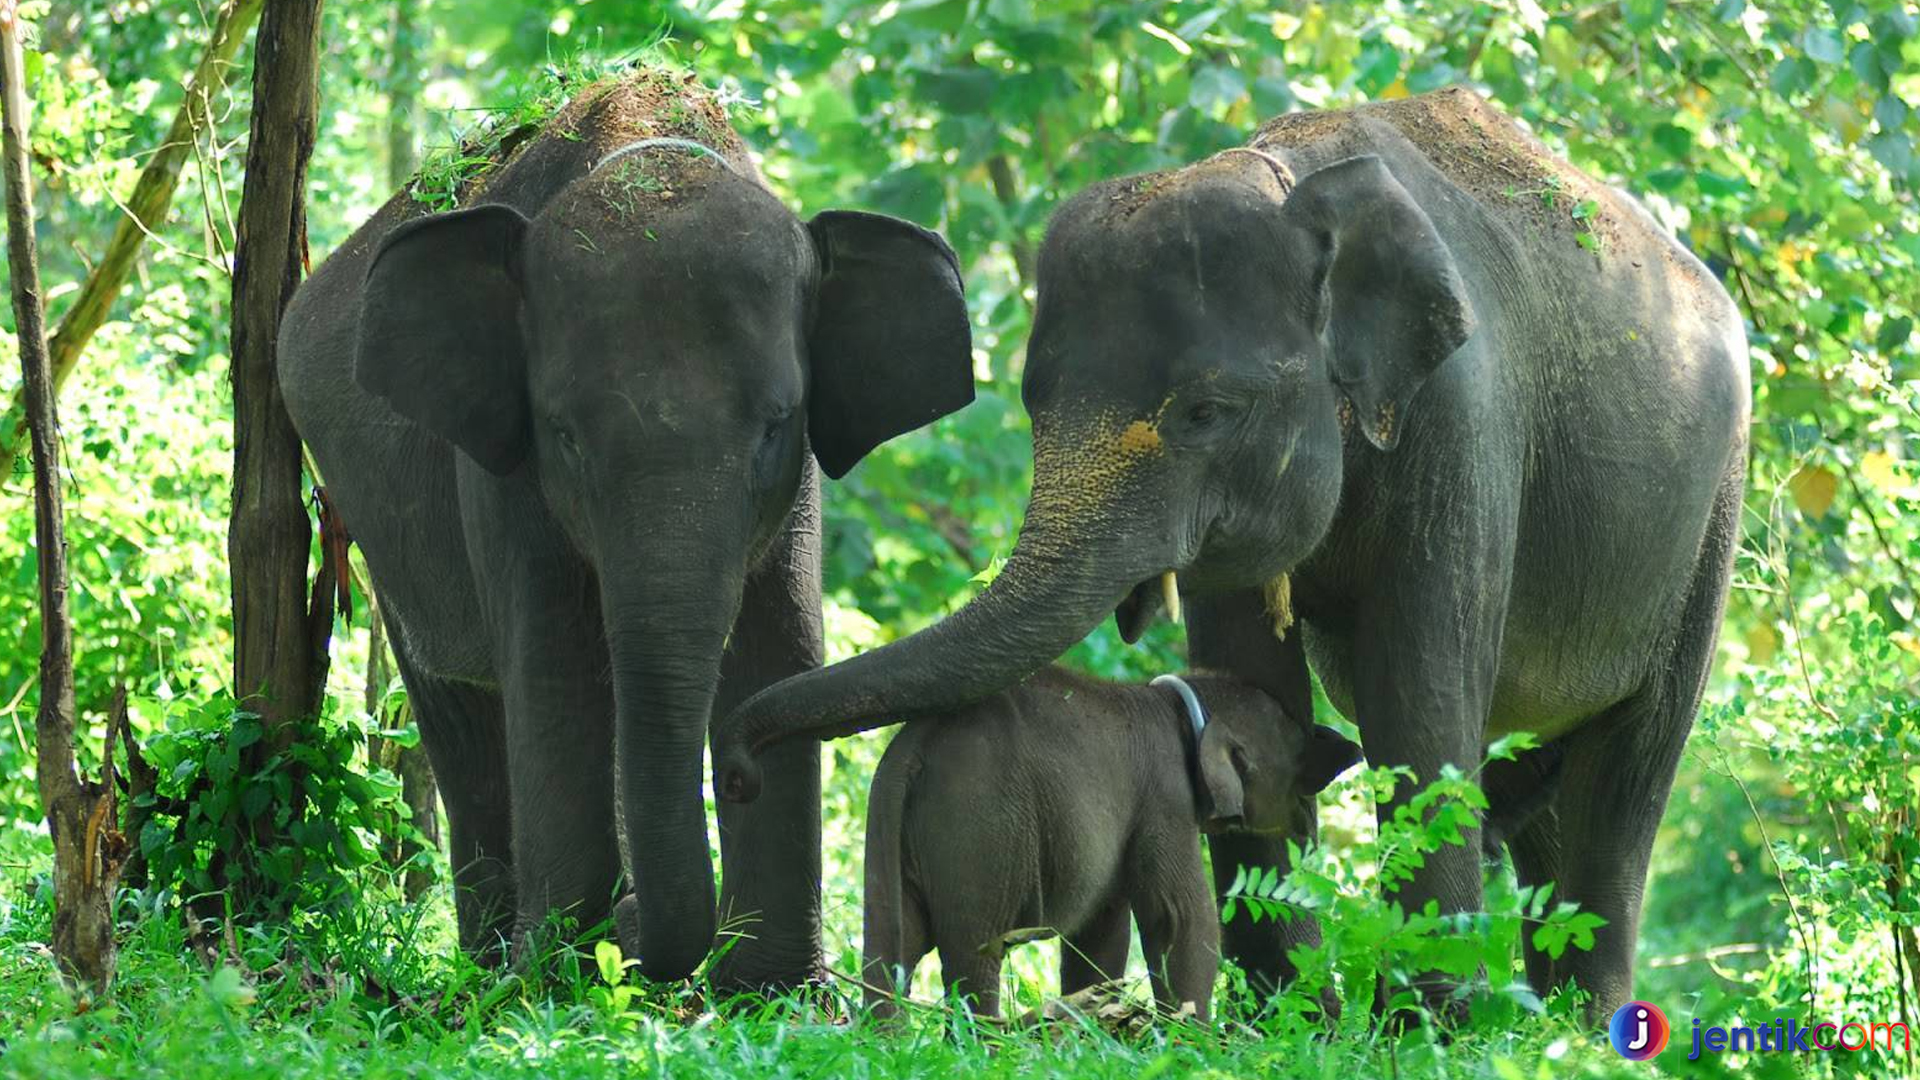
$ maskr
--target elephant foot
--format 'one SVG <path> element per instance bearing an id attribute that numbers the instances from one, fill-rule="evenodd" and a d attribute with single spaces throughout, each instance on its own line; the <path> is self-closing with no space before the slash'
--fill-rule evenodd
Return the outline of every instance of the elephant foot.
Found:
<path id="1" fill-rule="evenodd" d="M 727 950 L 710 963 L 709 980 L 716 992 L 730 994 L 754 994 L 766 996 L 796 993 L 811 996 L 813 991 L 831 988 L 822 958 L 811 950 L 784 957 L 772 950 L 764 949 L 741 950 L 748 943 L 740 940 L 729 950 L 723 940 L 718 947 Z"/>

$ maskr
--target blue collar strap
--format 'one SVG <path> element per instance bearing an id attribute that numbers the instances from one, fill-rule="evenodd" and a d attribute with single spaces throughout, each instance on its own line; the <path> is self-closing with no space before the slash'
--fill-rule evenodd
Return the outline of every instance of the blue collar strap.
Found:
<path id="1" fill-rule="evenodd" d="M 1171 687 L 1183 702 L 1197 744 L 1208 722 L 1207 714 L 1195 691 L 1188 683 L 1176 675 L 1166 674 L 1153 679 L 1150 684 L 1156 686 L 1165 685 Z"/>

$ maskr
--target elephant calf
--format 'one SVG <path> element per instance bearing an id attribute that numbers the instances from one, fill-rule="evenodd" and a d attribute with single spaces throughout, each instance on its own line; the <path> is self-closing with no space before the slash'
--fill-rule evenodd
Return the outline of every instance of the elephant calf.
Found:
<path id="1" fill-rule="evenodd" d="M 875 1011 L 892 1010 L 885 988 L 903 984 L 926 952 L 938 948 L 949 997 L 970 996 L 981 1015 L 997 1015 L 1000 966 L 1006 944 L 1057 933 L 1065 937 L 1061 978 L 1063 995 L 1121 974 L 1128 951 L 1128 910 L 1136 915 L 1156 1001 L 1172 1010 L 1190 1004 L 1204 1022 L 1219 961 L 1219 918 L 1200 852 L 1199 831 L 1298 829 L 1316 794 L 1359 758 L 1359 749 L 1334 731 L 1289 718 L 1274 699 L 1246 684 L 1219 676 L 1162 677 L 1149 687 L 1092 680 L 1055 667 L 961 712 L 908 724 L 889 746 L 873 779 L 867 832 L 864 976 Z"/>

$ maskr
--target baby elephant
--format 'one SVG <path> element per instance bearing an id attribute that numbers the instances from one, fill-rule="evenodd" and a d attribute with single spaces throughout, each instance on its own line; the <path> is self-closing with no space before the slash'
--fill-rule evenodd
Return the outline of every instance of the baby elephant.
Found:
<path id="1" fill-rule="evenodd" d="M 870 1005 L 882 1014 L 892 1011 L 886 988 L 902 986 L 925 953 L 937 947 L 950 999 L 971 996 L 979 1015 L 998 1016 L 1000 969 L 1006 945 L 1058 933 L 1063 937 L 1061 989 L 1065 995 L 1122 974 L 1128 952 L 1128 910 L 1136 917 L 1155 999 L 1169 1011 L 1189 1004 L 1205 1021 L 1218 966 L 1219 918 L 1200 852 L 1200 831 L 1297 832 L 1314 795 L 1360 757 L 1358 748 L 1331 730 L 1294 720 L 1262 691 L 1222 676 L 1162 677 L 1149 686 L 1112 684 L 1053 668 L 960 713 L 908 723 L 887 749 L 872 781 L 866 847 L 864 976 Z"/>

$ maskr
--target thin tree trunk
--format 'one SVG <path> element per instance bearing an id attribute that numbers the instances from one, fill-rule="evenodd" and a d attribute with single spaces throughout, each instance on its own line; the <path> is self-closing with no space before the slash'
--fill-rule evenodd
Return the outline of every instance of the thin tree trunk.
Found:
<path id="1" fill-rule="evenodd" d="M 275 0 L 264 12 L 256 36 L 251 124 L 235 255 L 232 314 L 231 373 L 235 419 L 234 495 L 228 546 L 232 580 L 236 699 L 261 718 L 265 737 L 252 749 L 251 767 L 292 744 L 298 720 L 317 714 L 323 694 L 332 618 L 334 559 L 324 558 L 310 598 L 307 577 L 311 533 L 303 495 L 300 443 L 282 398 L 276 370 L 276 340 L 281 317 L 302 274 L 305 251 L 304 186 L 316 128 L 320 0 Z M 257 883 L 235 883 L 249 893 Z"/>
<path id="2" fill-rule="evenodd" d="M 423 0 L 395 0 L 389 74 L 388 177 L 390 186 L 397 188 L 409 181 L 417 165 L 416 133 L 419 113 L 418 91 L 421 77 L 419 38 L 427 29 L 419 25 L 418 16 Z"/>
<path id="3" fill-rule="evenodd" d="M 53 392 L 57 395 L 93 335 L 105 321 L 131 271 L 149 233 L 162 227 L 184 164 L 201 132 L 208 126 L 213 97 L 223 88 L 235 54 L 261 12 L 263 0 L 227 0 L 217 15 L 212 36 L 186 88 L 186 94 L 164 142 L 143 168 L 105 251 L 56 328 L 49 348 Z M 19 394 L 0 421 L 0 480 L 10 477 L 27 429 L 23 394 Z"/>
<path id="4" fill-rule="evenodd" d="M 97 785 L 76 774 L 74 743 L 76 713 L 61 482 L 59 472 L 60 446 L 39 279 L 31 184 L 24 67 L 15 0 L 0 0 L 0 145 L 3 149 L 9 265 L 33 463 L 37 557 L 42 637 L 39 677 L 41 696 L 36 715 L 37 785 L 54 846 L 52 949 L 61 972 L 102 996 L 110 989 L 116 958 L 111 906 L 127 847 L 117 828 L 111 772 L 113 729 L 109 729 L 104 780 Z M 115 699 L 115 725 L 124 721 L 124 691 Z"/>

